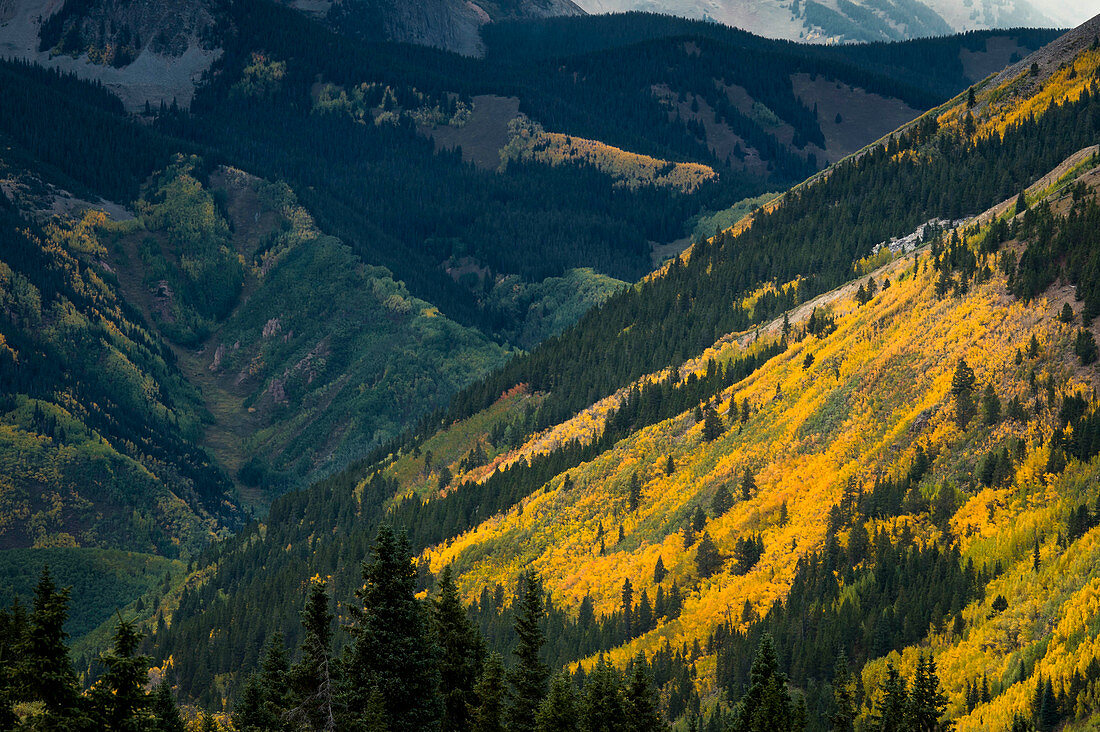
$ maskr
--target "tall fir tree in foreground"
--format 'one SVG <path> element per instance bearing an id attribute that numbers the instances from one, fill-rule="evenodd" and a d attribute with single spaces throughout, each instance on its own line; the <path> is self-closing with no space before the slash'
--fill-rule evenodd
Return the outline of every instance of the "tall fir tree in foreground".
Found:
<path id="1" fill-rule="evenodd" d="M 338 680 L 332 657 L 332 629 L 333 617 L 326 582 L 317 576 L 311 582 L 306 604 L 301 617 L 304 635 L 299 648 L 299 659 L 290 670 L 290 686 L 297 705 L 290 715 L 297 720 L 304 720 L 313 730 L 335 730 L 337 711 L 335 706 L 334 693 Z"/>
<path id="2" fill-rule="evenodd" d="M 452 575 L 452 568 L 448 565 L 443 570 L 439 579 L 439 596 L 432 604 L 433 627 L 437 646 L 440 652 L 439 664 L 443 712 L 441 728 L 445 732 L 457 732 L 468 729 L 470 724 L 470 710 L 476 703 L 475 686 L 483 667 L 486 650 L 480 634 L 470 621 L 459 597 Z"/>
<path id="3" fill-rule="evenodd" d="M 362 566 L 363 587 L 355 593 L 360 603 L 353 610 L 355 621 L 350 630 L 352 642 L 346 661 L 345 695 L 350 725 L 367 723 L 372 690 L 377 690 L 382 699 L 387 723 L 394 732 L 419 732 L 439 729 L 442 707 L 439 691 L 439 671 L 436 663 L 437 651 L 432 641 L 425 604 L 416 598 L 417 569 L 411 559 L 408 540 L 403 536 L 399 538 L 391 527 L 385 525 L 380 528 L 372 552 L 373 558 Z"/>
<path id="4" fill-rule="evenodd" d="M 750 687 L 737 705 L 734 732 L 796 732 L 804 727 L 804 722 L 790 695 L 785 674 L 780 673 L 776 649 L 770 634 L 764 633 L 750 672 Z"/>
<path id="5" fill-rule="evenodd" d="M 527 732 L 534 729 L 536 715 L 543 699 L 546 695 L 549 670 L 539 657 L 545 637 L 542 625 L 543 620 L 542 589 L 537 575 L 533 571 L 522 575 L 520 605 L 516 613 L 515 628 L 517 644 L 513 652 L 516 657 L 516 664 L 509 675 L 510 688 L 507 727 L 512 732 Z"/>

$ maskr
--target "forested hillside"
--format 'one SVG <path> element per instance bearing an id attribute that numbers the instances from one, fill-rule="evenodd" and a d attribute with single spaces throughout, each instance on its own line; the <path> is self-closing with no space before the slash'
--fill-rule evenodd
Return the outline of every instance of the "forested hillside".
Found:
<path id="1" fill-rule="evenodd" d="M 101 88 L 22 64 L 2 63 L 0 214 L 0 461 L 0 543 L 12 549 L 0 595 L 24 601 L 0 615 L 0 725 L 178 728 L 177 698 L 195 726 L 236 728 L 511 729 L 910 729 L 1084 725 L 1094 722 L 1097 667 L 1092 601 L 1097 494 L 1096 338 L 1100 21 L 1083 27 L 994 77 L 968 77 L 989 35 L 889 46 L 810 50 L 725 30 L 661 36 L 651 16 L 632 16 L 600 40 L 599 25 L 502 25 L 486 33 L 486 60 L 344 36 L 279 4 L 242 0 L 226 7 L 220 58 L 188 110 L 166 104 L 132 116 Z M 935 107 L 898 130 L 846 127 L 836 104 L 862 98 L 879 118 Z M 566 56 L 541 51 L 530 27 L 563 39 Z M 737 225 L 694 244 L 688 234 L 719 221 Z M 57 587 L 91 571 L 104 575 L 100 586 Z M 1021 57 L 1043 34 L 1013 32 Z"/>
<path id="2" fill-rule="evenodd" d="M 617 704 L 635 714 L 655 683 L 661 715 L 684 728 L 823 729 L 846 719 L 877 730 L 954 721 L 960 728 L 1083 725 L 1093 719 L 1095 674 L 1093 613 L 1096 444 L 1094 302 L 1097 106 L 1095 29 L 1085 26 L 1061 44 L 934 111 L 877 147 L 787 194 L 744 226 L 693 248 L 645 283 L 613 297 L 573 327 L 459 396 L 437 426 L 427 423 L 384 455 L 275 502 L 266 520 L 199 558 L 201 580 L 160 607 L 149 648 L 183 697 L 245 713 L 266 698 L 277 711 L 295 707 L 260 677 L 246 685 L 275 629 L 305 664 L 316 640 L 296 618 L 308 594 L 346 620 L 330 639 L 346 679 L 378 678 L 378 697 L 347 697 L 338 713 L 365 720 L 382 708 L 396 726 L 442 712 L 409 701 L 410 683 L 435 683 L 431 653 L 401 670 L 372 661 L 373 624 L 395 612 L 416 614 L 418 589 L 453 611 L 457 593 L 486 646 L 485 665 L 442 677 L 446 693 L 470 694 L 480 715 L 505 677 L 515 690 L 510 715 L 522 714 L 521 701 L 549 716 L 581 688 L 577 711 L 587 723 Z M 430 632 L 445 649 L 463 629 L 436 624 L 394 633 L 390 640 L 419 650 Z M 573 673 L 571 681 L 547 685 L 547 669 Z M 369 588 L 378 586 L 409 605 L 392 606 Z M 906 249 L 888 243 L 921 228 Z M 408 535 L 408 546 L 388 532 L 387 523 Z M 289 699 L 315 698 L 305 686 Z M 930 219 L 962 222 L 920 227 Z"/>

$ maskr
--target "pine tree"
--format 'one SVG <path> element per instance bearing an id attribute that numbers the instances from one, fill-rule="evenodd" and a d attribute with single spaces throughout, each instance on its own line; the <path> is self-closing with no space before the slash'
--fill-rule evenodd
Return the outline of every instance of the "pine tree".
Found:
<path id="1" fill-rule="evenodd" d="M 754 477 L 749 469 L 745 468 L 741 484 L 742 499 L 746 501 L 750 500 L 753 494 L 757 489 Z"/>
<path id="2" fill-rule="evenodd" d="M 499 654 L 492 652 L 485 662 L 482 673 L 475 688 L 475 695 L 478 700 L 477 707 L 471 710 L 471 732 L 504 732 L 504 706 L 505 699 L 503 662 Z"/>
<path id="3" fill-rule="evenodd" d="M 142 636 L 133 623 L 119 617 L 112 643 L 112 650 L 100 654 L 100 661 L 106 670 L 90 695 L 104 729 L 125 730 L 151 730 L 154 720 L 149 708 L 150 701 L 144 689 L 148 674 L 150 660 L 148 656 L 135 655 Z"/>
<path id="4" fill-rule="evenodd" d="M 1000 421 L 1002 409 L 1000 400 L 997 396 L 991 384 L 987 384 L 984 390 L 982 400 L 982 415 L 983 423 L 988 426 L 992 426 Z"/>
<path id="5" fill-rule="evenodd" d="M 675 464 L 672 456 L 668 454 L 665 467 L 665 475 L 671 476 L 675 471 Z"/>
<path id="6" fill-rule="evenodd" d="M 362 569 L 363 587 L 355 593 L 362 606 L 353 608 L 355 623 L 351 628 L 352 644 L 346 669 L 347 707 L 353 718 L 365 719 L 370 690 L 376 688 L 384 702 L 386 720 L 394 732 L 437 729 L 442 712 L 442 703 L 439 694 L 439 673 L 435 662 L 436 652 L 429 633 L 427 615 L 421 602 L 415 597 L 417 569 L 411 559 L 408 539 L 397 537 L 392 528 L 384 525 L 379 529 L 373 550 L 372 561 L 364 563 Z"/>
<path id="7" fill-rule="evenodd" d="M 582 709 L 582 729 L 592 732 L 628 732 L 628 728 L 624 727 L 624 707 L 618 674 L 606 659 L 601 656 L 585 681 Z"/>
<path id="8" fill-rule="evenodd" d="M 259 674 L 254 673 L 249 675 L 243 692 L 235 707 L 233 715 L 233 726 L 240 732 L 266 732 L 277 728 L 278 720 L 272 717 L 265 701 L 262 685 Z"/>
<path id="9" fill-rule="evenodd" d="M 907 728 L 916 732 L 936 732 L 939 723 L 947 704 L 947 698 L 940 688 L 935 662 L 933 656 L 921 654 L 911 688 L 906 716 Z"/>
<path id="10" fill-rule="evenodd" d="M 833 693 L 833 709 L 830 719 L 832 732 L 853 732 L 856 713 L 852 676 L 848 666 L 848 660 L 846 655 L 842 650 L 836 661 L 832 683 Z"/>
<path id="11" fill-rule="evenodd" d="M 517 644 L 513 652 L 517 659 L 516 665 L 509 674 L 510 690 L 507 720 L 509 731 L 521 732 L 533 730 L 535 717 L 547 690 L 549 671 L 540 658 L 540 651 L 545 639 L 542 627 L 543 620 L 542 589 L 537 576 L 533 571 L 523 575 L 520 602 L 515 621 Z"/>
<path id="12" fill-rule="evenodd" d="M 725 429 L 724 422 L 712 405 L 708 404 L 704 414 L 704 418 L 703 437 L 704 441 L 710 442 L 721 436 Z"/>
<path id="13" fill-rule="evenodd" d="M 629 496 L 628 498 L 631 512 L 637 510 L 640 502 L 641 494 L 641 484 L 637 473 L 632 473 L 629 485 Z"/>
<path id="14" fill-rule="evenodd" d="M 152 695 L 151 708 L 155 722 L 153 728 L 157 732 L 185 732 L 185 726 L 178 707 L 172 693 L 170 685 L 166 679 L 162 679 Z"/>
<path id="15" fill-rule="evenodd" d="M 439 595 L 432 605 L 433 623 L 437 646 L 440 650 L 439 667 L 444 709 L 441 728 L 445 732 L 469 729 L 469 710 L 475 702 L 474 689 L 484 662 L 485 648 L 479 633 L 470 621 L 462 604 L 452 577 L 452 570 L 449 564 L 443 570 L 439 579 Z"/>
<path id="16" fill-rule="evenodd" d="M 578 727 L 579 721 L 578 700 L 576 691 L 568 674 L 564 672 L 554 677 L 550 685 L 549 693 L 541 705 L 536 718 L 536 732 L 574 732 Z"/>
<path id="17" fill-rule="evenodd" d="M 268 643 L 259 673 L 259 680 L 262 698 L 267 717 L 273 721 L 274 729 L 283 729 L 287 726 L 284 719 L 290 708 L 289 658 L 286 651 L 283 634 L 277 630 Z"/>
<path id="18" fill-rule="evenodd" d="M 667 571 L 664 565 L 662 557 L 659 556 L 654 567 L 654 577 L 653 575 L 654 584 L 659 585 L 661 584 L 667 575 Z"/>
<path id="19" fill-rule="evenodd" d="M 974 415 L 975 409 L 973 395 L 975 380 L 974 373 L 962 358 L 960 359 L 953 376 L 951 392 L 954 396 L 956 417 L 956 421 L 960 429 L 965 429 Z"/>
<path id="20" fill-rule="evenodd" d="M 1015 210 L 1016 214 L 1020 214 L 1028 210 L 1028 206 L 1025 193 L 1026 192 L 1022 191 L 1018 195 L 1015 206 Z"/>
<path id="21" fill-rule="evenodd" d="M 750 672 L 750 687 L 737 705 L 737 720 L 733 727 L 734 732 L 786 732 L 800 728 L 786 684 L 786 677 L 779 672 L 778 660 L 773 640 L 766 632 L 762 638 Z"/>
<path id="22" fill-rule="evenodd" d="M 707 532 L 704 532 L 699 542 L 696 555 L 696 566 L 698 574 L 700 578 L 708 578 L 720 569 L 723 559 L 717 548 Z"/>
<path id="23" fill-rule="evenodd" d="M 887 664 L 887 677 L 883 681 L 881 686 L 882 694 L 876 705 L 872 728 L 878 732 L 904 732 L 906 723 L 906 712 L 908 705 L 908 695 L 906 681 L 892 664 Z"/>
<path id="24" fill-rule="evenodd" d="M 626 729 L 632 732 L 657 732 L 666 728 L 660 716 L 654 689 L 647 667 L 644 654 L 640 653 L 634 659 L 623 691 Z"/>
<path id="25" fill-rule="evenodd" d="M 299 661 L 290 669 L 290 686 L 298 705 L 293 716 L 303 717 L 313 729 L 334 730 L 336 723 L 336 712 L 333 699 L 336 683 L 332 653 L 332 629 L 333 615 L 325 581 L 317 577 L 311 581 L 309 592 L 301 618 L 304 634 L 299 650 Z"/>
<path id="26" fill-rule="evenodd" d="M 70 717 L 77 713 L 78 697 L 77 678 L 73 670 L 65 640 L 68 635 L 64 630 L 68 615 L 69 589 L 57 589 L 47 565 L 43 569 L 35 589 L 33 608 L 28 620 L 26 633 L 19 647 L 15 673 L 15 688 L 20 689 L 19 698 L 28 701 L 43 701 L 47 714 L 55 718 Z"/>
<path id="27" fill-rule="evenodd" d="M 717 489 L 712 499 L 711 506 L 713 518 L 719 518 L 729 511 L 733 504 L 733 498 L 728 488 L 725 484 L 721 484 Z"/>

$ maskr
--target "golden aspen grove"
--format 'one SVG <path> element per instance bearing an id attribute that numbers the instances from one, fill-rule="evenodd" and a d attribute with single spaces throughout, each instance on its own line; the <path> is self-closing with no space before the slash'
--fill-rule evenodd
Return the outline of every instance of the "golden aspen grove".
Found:
<path id="1" fill-rule="evenodd" d="M 885 40 L 822 45 L 766 39 L 725 25 L 642 12 L 591 15 L 571 0 L 281 2 L 228 0 L 177 3 L 11 0 L 0 14 L 0 92 L 0 729 L 162 732 L 969 732 L 1073 732 L 1100 728 L 1100 15 L 1071 30 L 1014 28 L 905 39 L 949 22 L 903 3 L 807 3 L 791 12 L 805 38 Z M 925 110 L 885 137 L 884 110 Z"/>

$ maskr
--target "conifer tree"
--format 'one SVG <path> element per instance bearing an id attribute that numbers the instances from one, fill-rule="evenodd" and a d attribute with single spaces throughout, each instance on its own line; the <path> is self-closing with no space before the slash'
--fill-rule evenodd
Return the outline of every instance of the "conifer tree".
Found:
<path id="1" fill-rule="evenodd" d="M 887 676 L 881 684 L 882 695 L 876 705 L 872 728 L 877 732 L 901 732 L 905 730 L 908 695 L 906 681 L 892 664 L 887 664 Z"/>
<path id="2" fill-rule="evenodd" d="M 852 676 L 848 666 L 848 660 L 846 655 L 842 650 L 836 661 L 832 683 L 833 693 L 833 709 L 830 718 L 832 732 L 853 732 L 856 713 Z"/>
<path id="3" fill-rule="evenodd" d="M 627 732 L 628 728 L 624 727 L 624 706 L 618 673 L 605 658 L 601 656 L 585 681 L 582 709 L 582 729 L 592 732 Z"/>
<path id="4" fill-rule="evenodd" d="M 475 688 L 475 695 L 478 700 L 477 706 L 471 710 L 471 732 L 504 732 L 505 698 L 503 661 L 499 654 L 492 652 L 485 662 L 482 673 Z"/>
<path id="5" fill-rule="evenodd" d="M 233 726 L 240 732 L 266 732 L 277 728 L 277 720 L 271 716 L 270 711 L 265 702 L 262 686 L 259 674 L 254 673 L 249 675 L 243 692 L 240 699 L 237 703 L 233 715 Z"/>
<path id="6" fill-rule="evenodd" d="M 629 505 L 631 511 L 637 510 L 640 502 L 641 494 L 641 484 L 637 473 L 633 473 L 630 480 L 629 487 Z"/>
<path id="7" fill-rule="evenodd" d="M 333 730 L 336 724 L 336 711 L 334 707 L 334 695 L 336 683 L 332 653 L 332 629 L 333 615 L 325 581 L 317 577 L 311 581 L 306 603 L 301 619 L 304 635 L 299 648 L 299 660 L 290 670 L 290 686 L 298 705 L 294 711 L 294 717 L 303 717 L 313 729 Z"/>
<path id="8" fill-rule="evenodd" d="M 667 457 L 665 468 L 665 472 L 668 476 L 672 475 L 675 470 L 675 464 L 673 458 L 670 453 Z"/>
<path id="9" fill-rule="evenodd" d="M 260 690 L 266 714 L 276 729 L 282 729 L 287 727 L 284 719 L 290 707 L 289 659 L 285 646 L 283 634 L 277 630 L 268 643 L 259 673 Z"/>
<path id="10" fill-rule="evenodd" d="M 744 471 L 741 486 L 742 499 L 746 501 L 751 499 L 752 495 L 756 490 L 757 488 L 754 477 L 749 469 L 746 467 Z"/>
<path id="11" fill-rule="evenodd" d="M 939 723 L 947 704 L 947 698 L 940 688 L 935 662 L 933 656 L 920 654 L 910 693 L 906 716 L 907 729 L 917 732 L 936 732 Z"/>
<path id="12" fill-rule="evenodd" d="M 973 396 L 975 381 L 974 373 L 964 360 L 960 358 L 953 376 L 951 390 L 955 405 L 956 421 L 960 429 L 965 429 L 975 414 L 975 406 Z"/>
<path id="13" fill-rule="evenodd" d="M 15 688 L 20 690 L 19 698 L 26 701 L 42 701 L 47 713 L 57 720 L 77 715 L 78 697 L 77 678 L 72 667 L 66 642 L 67 634 L 63 627 L 68 618 L 69 588 L 57 589 L 47 565 L 42 571 L 35 589 L 33 608 L 28 620 L 25 636 L 19 646 L 15 674 Z"/>
<path id="14" fill-rule="evenodd" d="M 539 709 L 536 719 L 536 732 L 574 732 L 579 725 L 578 697 L 572 681 L 566 672 L 561 672 L 551 682 L 549 692 Z"/>
<path id="15" fill-rule="evenodd" d="M 662 557 L 659 556 L 654 567 L 654 584 L 659 585 L 661 584 L 667 575 L 667 571 L 664 565 Z"/>
<path id="16" fill-rule="evenodd" d="M 155 721 L 149 709 L 149 699 L 144 689 L 148 674 L 150 660 L 148 656 L 135 655 L 142 636 L 133 623 L 125 620 L 120 615 L 112 641 L 112 649 L 100 655 L 100 661 L 106 670 L 91 694 L 99 719 L 105 729 L 124 730 L 149 730 Z"/>
<path id="17" fill-rule="evenodd" d="M 988 426 L 992 426 L 1000 421 L 1002 412 L 1001 403 L 994 390 L 992 384 L 987 384 L 983 392 L 982 401 L 982 422 Z"/>
<path id="18" fill-rule="evenodd" d="M 171 687 L 166 679 L 162 679 L 152 695 L 151 707 L 154 718 L 153 731 L 158 732 L 185 732 L 185 726 L 178 707 L 172 694 Z"/>
<path id="19" fill-rule="evenodd" d="M 709 442 L 715 440 L 724 432 L 725 426 L 723 421 L 713 406 L 709 404 L 704 413 L 703 440 Z"/>
<path id="20" fill-rule="evenodd" d="M 728 487 L 723 482 L 718 488 L 713 496 L 711 504 L 712 514 L 716 519 L 724 515 L 733 506 L 733 499 Z"/>
<path id="21" fill-rule="evenodd" d="M 737 718 L 733 728 L 734 732 L 785 732 L 802 728 L 793 709 L 791 697 L 786 685 L 786 677 L 779 672 L 778 659 L 773 641 L 770 634 L 764 633 L 750 672 L 750 687 L 737 705 Z"/>
<path id="22" fill-rule="evenodd" d="M 372 552 L 372 560 L 362 565 L 363 587 L 355 593 L 361 604 L 353 609 L 355 624 L 350 628 L 352 644 L 346 668 L 347 676 L 345 681 L 348 713 L 355 719 L 365 721 L 371 690 L 376 688 L 382 699 L 387 723 L 394 732 L 437 730 L 442 711 L 439 689 L 439 673 L 435 662 L 436 650 L 430 636 L 425 609 L 416 597 L 416 568 L 411 559 L 408 539 L 398 538 L 389 525 L 383 525 L 378 532 Z"/>
<path id="23" fill-rule="evenodd" d="M 547 691 L 549 671 L 540 658 L 540 652 L 545 639 L 542 627 L 543 621 L 542 591 L 540 582 L 534 572 L 523 574 L 520 606 L 516 613 L 515 628 L 517 644 L 513 652 L 518 662 L 509 675 L 510 690 L 507 720 L 509 731 L 523 732 L 534 729 L 535 716 Z"/>
<path id="24" fill-rule="evenodd" d="M 648 671 L 644 655 L 640 652 L 634 659 L 623 691 L 626 728 L 632 732 L 656 732 L 666 729 L 660 715 L 651 678 Z"/>
<path id="25" fill-rule="evenodd" d="M 722 561 L 722 557 L 714 543 L 707 532 L 704 532 L 699 542 L 696 555 L 696 567 L 700 578 L 706 578 L 711 576 L 721 568 Z"/>
<path id="26" fill-rule="evenodd" d="M 485 648 L 479 633 L 470 621 L 462 604 L 453 580 L 451 565 L 443 569 L 439 579 L 439 595 L 432 605 L 433 626 L 440 654 L 439 661 L 441 689 L 444 708 L 441 729 L 445 732 L 469 729 L 469 710 L 476 700 L 474 689 L 484 662 Z"/>

